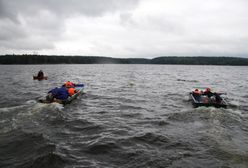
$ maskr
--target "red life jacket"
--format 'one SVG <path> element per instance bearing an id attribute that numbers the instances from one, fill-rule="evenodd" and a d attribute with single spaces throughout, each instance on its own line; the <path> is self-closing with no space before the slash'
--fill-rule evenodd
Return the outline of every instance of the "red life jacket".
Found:
<path id="1" fill-rule="evenodd" d="M 65 87 L 74 87 L 74 84 L 72 82 L 68 81 L 65 83 Z"/>
<path id="2" fill-rule="evenodd" d="M 200 96 L 201 92 L 200 90 L 196 90 L 195 89 L 194 94 L 199 94 Z"/>
<path id="3" fill-rule="evenodd" d="M 68 89 L 68 92 L 70 96 L 74 95 L 76 93 L 76 89 L 72 87 Z"/>

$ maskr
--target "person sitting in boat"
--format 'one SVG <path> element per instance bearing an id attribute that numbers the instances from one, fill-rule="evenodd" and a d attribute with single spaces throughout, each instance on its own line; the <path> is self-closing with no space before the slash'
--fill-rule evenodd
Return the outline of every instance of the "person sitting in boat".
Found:
<path id="1" fill-rule="evenodd" d="M 49 91 L 47 96 L 46 99 L 47 100 L 51 102 L 55 101 L 57 99 L 61 100 L 65 100 L 69 97 L 69 93 L 67 89 L 64 87 L 57 88 L 57 87 Z"/>
<path id="2" fill-rule="evenodd" d="M 62 86 L 65 86 L 67 88 L 75 87 L 75 84 L 69 81 L 68 81 Z"/>
<path id="3" fill-rule="evenodd" d="M 41 69 L 38 73 L 37 77 L 41 79 L 42 78 L 44 77 L 44 74 L 42 70 Z"/>
<path id="4" fill-rule="evenodd" d="M 193 91 L 193 95 L 195 99 L 199 102 L 201 101 L 201 97 L 202 93 L 200 90 L 196 89 Z"/>
<path id="5" fill-rule="evenodd" d="M 72 87 L 68 88 L 68 90 L 69 96 L 73 96 L 76 92 L 77 93 L 76 89 L 73 87 Z"/>
<path id="6" fill-rule="evenodd" d="M 206 89 L 203 93 L 203 95 L 205 95 L 209 98 L 213 96 L 215 94 L 213 93 L 212 93 L 210 88 L 206 88 Z"/>
<path id="7" fill-rule="evenodd" d="M 212 90 L 209 88 L 207 88 L 205 92 L 202 94 L 207 95 L 208 98 L 213 102 L 217 103 L 221 103 L 222 99 L 220 96 L 221 95 L 215 92 L 214 93 L 210 91 Z"/>

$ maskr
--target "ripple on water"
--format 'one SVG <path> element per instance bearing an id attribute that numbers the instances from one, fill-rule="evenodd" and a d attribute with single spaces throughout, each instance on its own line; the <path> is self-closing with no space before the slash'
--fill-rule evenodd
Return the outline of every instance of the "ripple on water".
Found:
<path id="1" fill-rule="evenodd" d="M 55 145 L 51 143 L 40 134 L 36 133 L 31 133 L 23 132 L 23 131 L 19 129 L 17 130 L 13 130 L 9 132 L 0 135 L 0 158 L 1 162 L 0 163 L 0 167 L 55 167 L 59 167 L 63 166 L 66 162 L 65 160 L 55 153 L 54 154 L 55 149 Z"/>
<path id="2" fill-rule="evenodd" d="M 2 77 L 1 83 L 3 95 L 0 101 L 0 167 L 85 167 L 132 168 L 157 167 L 247 167 L 248 135 L 248 124 L 247 89 L 247 67 L 211 66 L 144 65 L 27 65 L 23 66 L 17 65 L 11 66 L 0 66 Z M 82 81 L 86 84 L 87 94 L 68 105 L 62 108 L 57 103 L 46 105 L 32 101 L 45 95 L 49 89 L 60 85 L 68 79 L 72 81 Z M 191 103 L 187 100 L 188 94 L 196 83 L 200 86 L 207 86 L 214 87 L 218 90 L 228 90 L 229 109 L 201 108 L 193 109 Z M 37 72 L 41 67 L 52 77 L 45 81 L 33 81 L 30 70 Z"/>

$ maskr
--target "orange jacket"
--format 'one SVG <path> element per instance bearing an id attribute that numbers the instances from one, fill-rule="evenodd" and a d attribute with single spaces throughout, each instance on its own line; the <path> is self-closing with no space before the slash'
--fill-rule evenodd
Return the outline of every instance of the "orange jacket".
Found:
<path id="1" fill-rule="evenodd" d="M 68 89 L 68 92 L 70 96 L 74 95 L 76 93 L 76 89 L 72 87 Z"/>
<path id="2" fill-rule="evenodd" d="M 74 87 L 74 84 L 72 82 L 68 81 L 65 83 L 65 87 Z"/>

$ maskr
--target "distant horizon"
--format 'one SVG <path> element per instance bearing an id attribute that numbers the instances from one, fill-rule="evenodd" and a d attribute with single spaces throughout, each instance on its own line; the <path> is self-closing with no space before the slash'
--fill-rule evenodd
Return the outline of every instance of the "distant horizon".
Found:
<path id="1" fill-rule="evenodd" d="M 178 55 L 164 55 L 147 58 L 143 57 L 118 57 L 102 55 L 71 55 L 67 54 L 69 55 L 57 54 L 0 54 L 0 56 L 13 56 L 11 55 L 20 56 L 24 55 L 37 56 L 59 56 L 72 57 L 76 56 L 74 57 L 103 57 L 107 58 L 122 59 L 153 59 L 161 57 L 190 57 L 188 58 L 193 57 L 209 57 L 213 58 L 217 57 L 226 58 L 224 57 L 229 58 L 241 58 L 248 59 L 248 57 L 242 56 L 213 56 L 215 55 L 211 56 L 205 56 L 199 55 L 195 56 L 187 55 L 182 56 Z"/>

